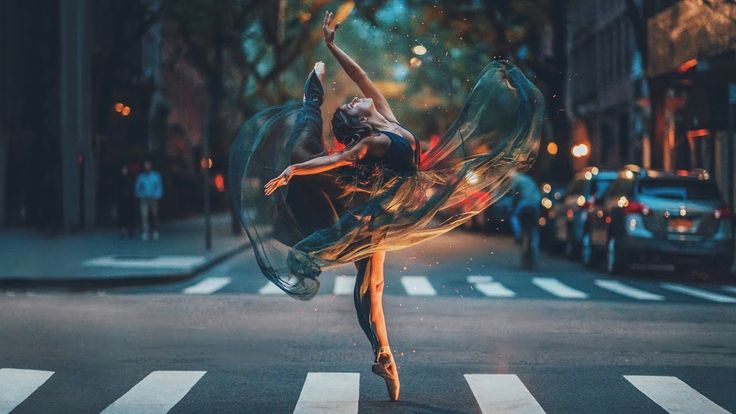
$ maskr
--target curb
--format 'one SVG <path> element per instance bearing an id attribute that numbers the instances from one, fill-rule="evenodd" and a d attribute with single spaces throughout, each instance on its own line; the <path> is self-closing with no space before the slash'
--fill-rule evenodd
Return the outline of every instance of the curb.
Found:
<path id="1" fill-rule="evenodd" d="M 239 253 L 247 250 L 250 245 L 249 240 L 244 242 L 213 257 L 188 271 L 181 272 L 140 275 L 116 276 L 111 278 L 97 277 L 89 277 L 31 278 L 16 277 L 8 278 L 0 278 L 0 288 L 65 288 L 69 290 L 87 290 L 97 288 L 119 287 L 135 285 L 148 285 L 179 282 L 191 278 L 217 265 Z"/>

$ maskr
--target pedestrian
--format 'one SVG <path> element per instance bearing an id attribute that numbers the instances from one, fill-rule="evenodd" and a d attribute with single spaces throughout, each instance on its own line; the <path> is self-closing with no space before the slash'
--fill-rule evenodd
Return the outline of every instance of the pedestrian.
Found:
<path id="1" fill-rule="evenodd" d="M 540 206 L 542 197 L 538 186 L 535 180 L 522 172 L 514 171 L 511 175 L 512 186 L 510 190 L 513 196 L 512 211 L 510 219 L 510 223 L 516 243 L 521 243 L 522 233 L 522 227 L 520 217 L 520 213 L 525 209 L 533 210 L 537 219 L 541 215 Z"/>
<path id="2" fill-rule="evenodd" d="M 163 195 L 163 186 L 160 173 L 154 170 L 150 160 L 144 161 L 144 171 L 137 176 L 135 187 L 135 195 L 139 201 L 142 230 L 141 239 L 145 241 L 152 237 L 154 241 L 159 239 L 158 225 L 158 204 Z"/>
<path id="3" fill-rule="evenodd" d="M 118 229 L 122 238 L 128 238 L 133 232 L 135 217 L 135 196 L 134 192 L 135 182 L 127 164 L 123 164 L 117 177 L 116 190 L 116 208 Z"/>
<path id="4" fill-rule="evenodd" d="M 398 401 L 400 387 L 398 367 L 390 347 L 382 301 L 386 251 L 403 248 L 442 234 L 459 226 L 503 195 L 512 168 L 528 169 L 535 157 L 539 142 L 544 103 L 541 93 L 514 65 L 506 61 L 494 61 L 484 69 L 458 117 L 438 144 L 428 151 L 420 164 L 420 142 L 413 133 L 398 121 L 387 100 L 361 67 L 334 43 L 335 29 L 332 13 L 327 12 L 322 23 L 325 43 L 340 65 L 366 97 L 353 99 L 337 108 L 332 119 L 332 131 L 339 144 L 330 152 L 323 143 L 320 107 L 324 100 L 322 82 L 325 64 L 318 62 L 306 80 L 303 102 L 267 109 L 252 118 L 243 126 L 231 151 L 230 168 L 234 208 L 238 211 L 263 274 L 293 298 L 306 300 L 315 296 L 319 288 L 318 276 L 324 268 L 352 262 L 357 267 L 354 301 L 359 323 L 373 348 L 373 372 L 384 379 L 390 400 Z M 470 212 L 462 212 L 444 220 L 433 220 L 439 212 L 478 193 L 485 192 L 489 197 L 476 197 Z M 267 199 L 247 193 L 252 179 L 262 179 L 265 174 L 277 175 L 263 186 Z"/>

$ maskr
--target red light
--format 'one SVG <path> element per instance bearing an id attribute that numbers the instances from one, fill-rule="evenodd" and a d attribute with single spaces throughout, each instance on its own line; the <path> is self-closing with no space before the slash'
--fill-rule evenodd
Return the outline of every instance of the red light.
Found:
<path id="1" fill-rule="evenodd" d="M 729 206 L 724 206 L 713 211 L 713 216 L 716 220 L 723 219 L 730 219 L 732 216 L 732 211 Z"/>
<path id="2" fill-rule="evenodd" d="M 682 63 L 678 68 L 678 72 L 682 73 L 686 72 L 694 67 L 698 64 L 698 60 L 696 59 L 691 59 Z"/>
<path id="3" fill-rule="evenodd" d="M 709 129 L 698 129 L 696 130 L 691 130 L 686 133 L 688 139 L 691 139 L 699 137 L 707 136 L 711 135 Z"/>
<path id="4" fill-rule="evenodd" d="M 605 219 L 605 223 L 607 224 L 611 224 L 612 220 L 611 216 L 606 216 Z"/>
<path id="5" fill-rule="evenodd" d="M 645 204 L 630 200 L 626 206 L 622 209 L 625 214 L 641 214 L 646 216 L 650 214 L 651 212 L 650 208 Z"/>
<path id="6" fill-rule="evenodd" d="M 689 174 L 688 170 L 684 170 L 680 169 L 682 170 L 677 170 L 676 174 L 679 176 L 688 176 Z"/>
<path id="7" fill-rule="evenodd" d="M 214 184 L 218 192 L 223 192 L 225 188 L 223 174 L 219 173 L 215 175 L 214 180 Z"/>

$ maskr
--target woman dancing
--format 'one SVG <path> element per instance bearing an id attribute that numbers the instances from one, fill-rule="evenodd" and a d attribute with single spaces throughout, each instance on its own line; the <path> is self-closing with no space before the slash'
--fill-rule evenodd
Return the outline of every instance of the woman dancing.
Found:
<path id="1" fill-rule="evenodd" d="M 323 31 L 326 45 L 343 69 L 366 97 L 355 98 L 337 108 L 332 119 L 332 132 L 345 149 L 328 154 L 323 143 L 320 107 L 323 97 L 324 66 L 320 61 L 307 78 L 303 101 L 267 109 L 256 115 L 243 126 L 231 152 L 230 180 L 234 197 L 234 208 L 239 212 L 262 272 L 274 283 L 296 299 L 311 299 L 319 288 L 318 275 L 327 267 L 354 262 L 357 270 L 354 298 L 359 323 L 373 347 L 374 361 L 371 371 L 385 379 L 390 400 L 398 400 L 400 387 L 397 365 L 390 348 L 382 302 L 385 251 L 399 249 L 445 233 L 484 209 L 509 189 L 511 171 L 528 169 L 536 156 L 543 109 L 543 100 L 538 90 L 508 61 L 494 61 L 483 70 L 457 118 L 437 145 L 426 153 L 420 165 L 420 144 L 414 135 L 398 122 L 386 99 L 359 65 L 335 44 L 335 28 L 332 12 L 324 16 Z M 258 197 L 255 187 L 268 179 L 263 189 L 268 198 Z M 466 209 L 459 212 L 450 208 L 461 202 Z M 286 192 L 276 190 L 286 185 Z"/>

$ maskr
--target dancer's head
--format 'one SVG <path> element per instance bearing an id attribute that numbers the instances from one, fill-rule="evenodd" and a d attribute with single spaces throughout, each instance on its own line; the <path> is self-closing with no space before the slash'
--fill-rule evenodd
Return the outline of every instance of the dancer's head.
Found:
<path id="1" fill-rule="evenodd" d="M 333 132 L 339 142 L 345 145 L 349 145 L 373 133 L 373 128 L 368 121 L 374 116 L 375 108 L 372 99 L 355 97 L 349 102 L 338 107 L 334 114 L 331 122 Z"/>

